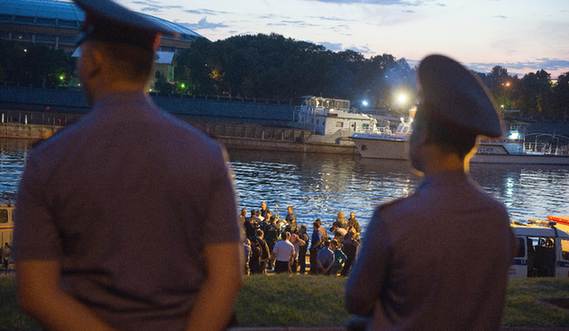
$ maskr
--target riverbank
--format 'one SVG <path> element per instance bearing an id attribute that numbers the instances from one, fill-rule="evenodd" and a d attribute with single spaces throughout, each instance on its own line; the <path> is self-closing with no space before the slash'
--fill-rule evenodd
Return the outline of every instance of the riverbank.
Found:
<path id="1" fill-rule="evenodd" d="M 240 327 L 318 327 L 322 329 L 343 326 L 349 318 L 349 314 L 345 311 L 343 301 L 345 278 L 320 276 L 296 276 L 276 275 L 271 277 L 261 276 L 247 277 L 236 306 L 237 317 Z M 520 279 L 511 281 L 509 285 L 503 323 L 505 329 L 531 328 L 554 328 L 558 330 L 569 327 L 569 310 L 561 308 L 549 302 L 556 298 L 569 298 L 569 279 Z M 36 325 L 20 312 L 16 303 L 14 280 L 10 277 L 0 279 L 0 296 L 2 300 L 0 307 L 0 330 L 28 331 L 37 330 Z"/>

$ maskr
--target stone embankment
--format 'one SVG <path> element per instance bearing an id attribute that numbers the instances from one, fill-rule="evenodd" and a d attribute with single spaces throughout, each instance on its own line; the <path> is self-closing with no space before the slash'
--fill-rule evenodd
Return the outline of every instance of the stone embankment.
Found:
<path id="1" fill-rule="evenodd" d="M 216 139 L 231 150 L 252 150 L 309 153 L 319 153 L 352 155 L 356 153 L 353 143 L 340 139 L 324 140 L 315 138 L 309 131 L 291 128 L 265 127 L 260 125 L 219 123 L 196 122 L 192 124 Z M 0 123 L 0 138 L 9 139 L 21 139 L 36 140 L 47 139 L 65 126 L 58 125 L 48 125 L 13 123 Z"/>
<path id="2" fill-rule="evenodd" d="M 0 138 L 19 139 L 26 139 L 35 140 L 46 139 L 50 137 L 64 126 L 50 125 L 24 124 L 15 123 L 0 123 Z"/>

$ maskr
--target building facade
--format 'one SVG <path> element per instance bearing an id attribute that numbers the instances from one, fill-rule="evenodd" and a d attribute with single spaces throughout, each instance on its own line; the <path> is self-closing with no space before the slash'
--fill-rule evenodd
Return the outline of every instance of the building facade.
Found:
<path id="1" fill-rule="evenodd" d="M 19 42 L 25 44 L 43 45 L 57 49 L 61 49 L 70 54 L 74 53 L 76 45 L 84 19 L 84 13 L 72 2 L 53 0 L 0 0 L 0 39 Z M 158 21 L 162 24 L 168 26 L 179 33 L 179 38 L 162 36 L 159 50 L 160 54 L 157 60 L 156 67 L 170 82 L 173 78 L 173 64 L 174 54 L 179 50 L 189 48 L 192 42 L 198 38 L 203 38 L 201 35 L 182 25 L 153 16 L 142 14 L 153 20 Z"/>

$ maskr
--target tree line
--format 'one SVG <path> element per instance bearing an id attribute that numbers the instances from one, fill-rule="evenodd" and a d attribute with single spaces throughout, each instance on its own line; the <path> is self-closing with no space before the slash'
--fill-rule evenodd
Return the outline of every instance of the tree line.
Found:
<path id="1" fill-rule="evenodd" d="M 334 52 L 313 43 L 291 39 L 277 34 L 259 34 L 235 36 L 213 42 L 200 37 L 189 48 L 178 52 L 175 58 L 174 82 L 170 82 L 158 73 L 154 78 L 153 90 L 158 93 L 206 96 L 220 96 L 265 99 L 291 100 L 307 95 L 347 99 L 359 108 L 365 99 L 369 107 L 378 108 L 397 109 L 394 96 L 398 91 L 405 90 L 412 94 L 415 90 L 415 69 L 410 66 L 405 59 L 398 59 L 388 53 L 367 58 L 353 50 Z M 569 119 L 569 72 L 562 75 L 553 84 L 551 75 L 543 69 L 522 76 L 512 75 L 504 67 L 496 66 L 488 73 L 476 73 L 491 92 L 500 108 L 519 110 L 521 117 L 536 119 Z M 40 45 L 29 45 L 8 41 L 0 41 L 0 82 L 4 84 L 46 87 L 76 87 L 79 80 L 73 75 L 74 61 L 69 54 Z"/>

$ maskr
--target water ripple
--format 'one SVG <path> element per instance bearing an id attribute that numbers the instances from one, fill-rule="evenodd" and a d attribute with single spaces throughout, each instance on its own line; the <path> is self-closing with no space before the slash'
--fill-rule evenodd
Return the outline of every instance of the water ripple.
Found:
<path id="1" fill-rule="evenodd" d="M 284 216 L 287 205 L 294 205 L 300 223 L 309 225 L 315 218 L 320 218 L 329 226 L 339 210 L 347 212 L 355 211 L 363 226 L 367 223 L 374 209 L 378 204 L 409 195 L 420 181 L 405 162 L 380 160 L 368 160 L 336 155 L 296 154 L 291 153 L 234 151 L 230 152 L 240 206 L 248 209 L 259 208 L 260 200 L 266 200 L 273 210 Z M 522 220 L 532 217 L 544 217 L 548 215 L 569 214 L 569 168 L 503 165 L 481 165 L 477 164 L 472 166 L 471 171 L 474 178 L 484 189 L 506 205 L 512 218 Z M 28 146 L 26 142 L 0 140 L 0 201 L 13 198 L 21 175 Z"/>

